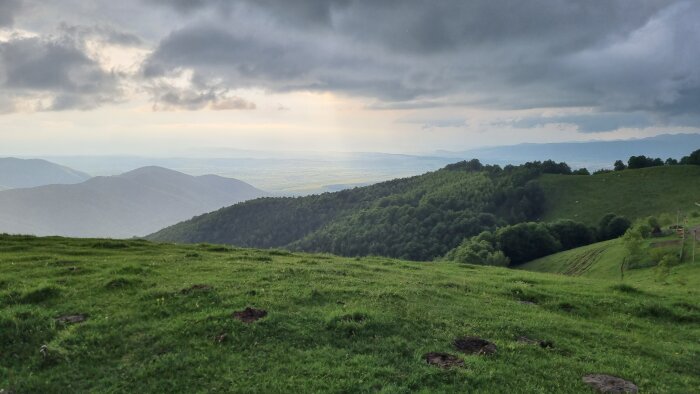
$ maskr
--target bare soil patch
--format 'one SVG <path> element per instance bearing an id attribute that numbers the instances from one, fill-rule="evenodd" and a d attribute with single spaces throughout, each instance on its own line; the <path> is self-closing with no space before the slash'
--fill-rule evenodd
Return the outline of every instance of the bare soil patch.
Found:
<path id="1" fill-rule="evenodd" d="M 257 309 L 248 307 L 241 311 L 234 312 L 232 316 L 237 319 L 245 323 L 252 323 L 258 320 L 267 316 L 267 311 L 261 309 Z"/>
<path id="2" fill-rule="evenodd" d="M 601 393 L 638 393 L 638 387 L 632 382 L 613 376 L 601 374 L 591 374 L 585 376 L 582 378 L 583 382 L 589 385 Z"/>
<path id="3" fill-rule="evenodd" d="M 443 368 L 460 367 L 464 367 L 464 361 L 457 357 L 447 353 L 433 352 L 428 352 L 423 357 L 428 364 L 437 366 Z"/>
<path id="4" fill-rule="evenodd" d="M 490 355 L 496 353 L 497 348 L 495 344 L 487 340 L 481 338 L 470 336 L 458 338 L 453 342 L 454 348 L 464 353 L 470 354 L 483 355 Z"/>

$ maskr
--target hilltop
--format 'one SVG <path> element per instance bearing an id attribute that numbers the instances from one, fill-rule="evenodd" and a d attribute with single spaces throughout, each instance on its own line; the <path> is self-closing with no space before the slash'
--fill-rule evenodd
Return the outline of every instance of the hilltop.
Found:
<path id="1" fill-rule="evenodd" d="M 58 235 L 82 237 L 104 237 L 121 238 L 145 235 L 158 229 L 209 211 L 250 199 L 265 196 L 265 192 L 239 180 L 209 175 L 196 177 L 159 167 L 145 167 L 116 176 L 92 178 L 82 183 L 69 185 L 49 185 L 32 188 L 0 191 L 0 232 L 42 235 Z"/>
<path id="2" fill-rule="evenodd" d="M 700 353 L 698 287 L 678 285 L 620 286 L 616 281 L 558 276 L 501 268 L 449 263 L 421 263 L 383 258 L 354 259 L 270 250 L 239 249 L 205 244 L 189 245 L 155 244 L 140 240 L 128 241 L 0 236 L 0 389 L 18 392 L 184 392 L 203 391 L 290 392 L 416 392 L 590 392 L 581 377 L 602 372 L 635 382 L 641 392 L 693 392 L 700 384 L 700 371 L 696 362 Z M 465 336 L 477 336 L 493 343 L 496 353 L 489 355 L 468 355 L 456 349 L 452 342 Z M 443 352 L 455 357 L 455 367 L 445 369 L 426 363 L 426 353 Z"/>
<path id="3" fill-rule="evenodd" d="M 0 158 L 0 190 L 19 188 L 27 188 L 53 184 L 72 184 L 84 182 L 90 178 L 88 174 L 44 160 L 36 159 Z"/>

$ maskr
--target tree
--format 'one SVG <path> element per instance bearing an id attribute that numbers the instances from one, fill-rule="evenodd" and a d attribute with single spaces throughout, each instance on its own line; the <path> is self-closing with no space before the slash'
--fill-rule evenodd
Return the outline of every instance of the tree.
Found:
<path id="1" fill-rule="evenodd" d="M 447 258 L 456 262 L 483 265 L 504 266 L 508 266 L 510 261 L 500 249 L 499 251 L 494 233 L 490 232 L 484 232 L 474 237 L 467 239 L 461 244 L 447 255 Z"/>
<path id="2" fill-rule="evenodd" d="M 623 162 L 622 160 L 616 160 L 614 164 L 614 171 L 621 171 L 626 169 L 627 167 Z"/>
<path id="3" fill-rule="evenodd" d="M 673 165 L 677 165 L 679 161 L 673 158 L 669 158 L 665 160 L 665 165 L 669 165 L 669 166 Z"/>
<path id="4" fill-rule="evenodd" d="M 563 250 L 573 249 L 580 246 L 587 245 L 594 242 L 595 237 L 591 229 L 582 223 L 569 220 L 561 220 L 547 225 L 548 229 L 553 236 L 559 241 Z"/>
<path id="5" fill-rule="evenodd" d="M 572 172 L 573 175 L 590 175 L 590 172 L 585 168 L 581 168 Z"/>
<path id="6" fill-rule="evenodd" d="M 628 262 L 628 266 L 632 267 L 638 265 L 643 256 L 642 250 L 644 242 L 642 235 L 636 228 L 629 228 L 625 233 L 622 238 L 622 243 L 627 255 L 626 258 Z"/>
<path id="7" fill-rule="evenodd" d="M 687 156 L 683 157 L 680 162 L 680 164 L 691 165 L 700 165 L 700 149 L 693 151 L 689 156 Z"/>
<path id="8" fill-rule="evenodd" d="M 679 260 L 678 256 L 674 253 L 670 253 L 665 255 L 661 260 L 656 267 L 656 271 L 657 279 L 664 284 L 667 280 L 670 273 L 671 267 L 678 264 Z"/>
<path id="9" fill-rule="evenodd" d="M 631 226 L 631 222 L 626 218 L 622 216 L 619 216 L 613 213 L 608 213 L 600 219 L 598 227 L 598 237 L 600 241 L 616 238 L 624 234 L 627 229 Z"/>
<path id="10" fill-rule="evenodd" d="M 625 233 L 631 226 L 631 222 L 626 218 L 622 216 L 617 216 L 609 222 L 607 227 L 606 232 L 608 239 L 613 239 L 619 237 Z"/>
<path id="11" fill-rule="evenodd" d="M 545 224 L 528 222 L 530 223 L 522 223 L 499 229 L 496 233 L 496 238 L 502 251 L 511 261 L 513 265 L 521 264 L 528 261 L 551 254 L 555 253 L 561 249 L 561 245 L 557 239 L 550 233 Z"/>

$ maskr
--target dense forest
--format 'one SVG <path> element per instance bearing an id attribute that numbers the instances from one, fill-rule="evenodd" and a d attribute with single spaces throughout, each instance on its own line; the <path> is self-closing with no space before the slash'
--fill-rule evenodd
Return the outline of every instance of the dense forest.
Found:
<path id="1" fill-rule="evenodd" d="M 430 260 L 444 256 L 449 252 L 454 256 L 472 256 L 483 255 L 485 259 L 496 259 L 501 264 L 518 264 L 546 254 L 595 241 L 620 236 L 629 225 L 629 220 L 613 215 L 600 219 L 606 225 L 592 230 L 576 222 L 538 223 L 545 209 L 546 197 L 538 181 L 542 174 L 558 174 L 577 177 L 590 175 L 586 169 L 573 171 L 566 163 L 557 163 L 550 160 L 531 162 L 516 166 L 483 165 L 477 159 L 449 165 L 442 169 L 421 175 L 332 193 L 292 198 L 261 198 L 222 209 L 167 228 L 147 237 L 152 240 L 189 243 L 204 242 L 228 244 L 245 247 L 278 248 L 352 256 L 380 255 L 415 260 Z M 692 165 L 700 158 L 700 150 L 681 160 Z M 629 162 L 636 163 L 640 159 L 633 157 Z"/>
<path id="2" fill-rule="evenodd" d="M 182 242 L 209 242 L 251 247 L 284 247 L 297 250 L 318 251 L 354 256 L 374 254 L 418 260 L 432 259 L 443 255 L 461 243 L 465 238 L 508 224 L 537 219 L 542 212 L 545 197 L 535 179 L 542 173 L 572 174 L 567 164 L 549 161 L 528 163 L 520 166 L 484 166 L 477 159 L 453 164 L 437 171 L 421 175 L 333 193 L 293 198 L 263 198 L 228 207 L 170 227 L 148 237 L 154 240 Z"/>

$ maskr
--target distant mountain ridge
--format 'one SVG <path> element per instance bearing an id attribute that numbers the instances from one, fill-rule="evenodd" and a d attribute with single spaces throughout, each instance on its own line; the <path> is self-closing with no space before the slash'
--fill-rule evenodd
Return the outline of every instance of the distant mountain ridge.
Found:
<path id="1" fill-rule="evenodd" d="M 92 178 L 80 184 L 64 185 L 49 185 L 31 188 L 0 191 L 0 232 L 42 235 L 57 235 L 79 237 L 103 237 L 122 238 L 143 235 L 194 216 L 243 201 L 268 195 L 266 193 L 240 180 L 210 175 L 196 177 L 159 167 L 145 167 L 116 176 Z"/>
<path id="2" fill-rule="evenodd" d="M 620 159 L 626 162 L 629 157 L 635 155 L 644 155 L 666 159 L 670 157 L 677 159 L 700 147 L 700 134 L 661 134 L 653 137 L 629 140 L 546 143 L 532 143 L 504 146 L 487 147 L 457 152 L 449 151 L 440 151 L 436 154 L 446 157 L 476 158 L 486 163 L 499 164 L 519 164 L 530 161 L 550 159 L 556 161 L 564 161 L 575 168 L 586 167 L 590 170 L 605 168 L 612 168 L 614 161 Z"/>
<path id="3" fill-rule="evenodd" d="M 20 188 L 27 188 L 53 184 L 74 184 L 83 182 L 89 179 L 90 175 L 76 170 L 41 159 L 22 159 L 7 157 L 9 158 L 0 158 L 0 190 Z"/>

